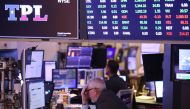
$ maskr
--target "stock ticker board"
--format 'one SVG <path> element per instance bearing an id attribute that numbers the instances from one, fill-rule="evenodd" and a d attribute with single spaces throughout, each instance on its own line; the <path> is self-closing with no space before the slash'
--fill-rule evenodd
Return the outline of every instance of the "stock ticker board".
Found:
<path id="1" fill-rule="evenodd" d="M 189 27 L 190 17 L 189 19 L 190 14 L 189 10 L 190 6 L 190 0 L 85 0 L 86 17 L 87 31 L 88 39 L 97 39 L 120 40 L 175 40 L 190 40 L 190 31 Z"/>

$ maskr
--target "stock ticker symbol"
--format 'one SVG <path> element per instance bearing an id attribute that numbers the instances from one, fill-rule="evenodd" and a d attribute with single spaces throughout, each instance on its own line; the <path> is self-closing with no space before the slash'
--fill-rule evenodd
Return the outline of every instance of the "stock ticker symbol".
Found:
<path id="1" fill-rule="evenodd" d="M 58 0 L 58 3 L 70 3 L 70 0 Z"/>

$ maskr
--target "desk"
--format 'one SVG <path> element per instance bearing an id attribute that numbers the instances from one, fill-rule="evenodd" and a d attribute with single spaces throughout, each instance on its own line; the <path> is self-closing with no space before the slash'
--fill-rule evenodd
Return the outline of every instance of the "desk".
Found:
<path id="1" fill-rule="evenodd" d="M 69 105 L 65 105 L 64 108 L 65 109 L 81 109 L 82 107 L 82 105 L 80 104 L 67 104 Z M 96 109 L 95 105 L 89 105 L 91 109 Z"/>
<path id="2" fill-rule="evenodd" d="M 68 105 L 64 105 L 64 109 L 82 109 L 82 105 L 80 104 L 66 104 Z M 89 105 L 91 109 L 96 109 L 95 105 Z M 52 109 L 56 109 L 54 108 L 56 107 L 52 108 Z"/>
<path id="3" fill-rule="evenodd" d="M 162 109 L 163 108 L 162 103 L 157 103 L 155 98 L 154 96 L 151 100 L 151 96 L 150 98 L 146 97 L 145 98 L 144 100 L 143 97 L 136 97 L 136 105 L 137 109 Z"/>

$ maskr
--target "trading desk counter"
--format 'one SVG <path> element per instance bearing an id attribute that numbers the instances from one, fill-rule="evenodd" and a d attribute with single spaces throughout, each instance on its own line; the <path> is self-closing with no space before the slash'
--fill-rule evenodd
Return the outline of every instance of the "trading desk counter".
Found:
<path id="1" fill-rule="evenodd" d="M 82 104 L 66 104 L 68 105 L 64 105 L 64 109 L 82 109 Z M 95 105 L 89 105 L 91 109 L 96 109 Z M 51 109 L 57 109 L 55 107 Z"/>
<path id="2" fill-rule="evenodd" d="M 136 99 L 136 105 L 137 109 L 162 109 L 162 103 L 160 103 L 156 102 L 156 98 L 151 96 L 137 96 Z"/>

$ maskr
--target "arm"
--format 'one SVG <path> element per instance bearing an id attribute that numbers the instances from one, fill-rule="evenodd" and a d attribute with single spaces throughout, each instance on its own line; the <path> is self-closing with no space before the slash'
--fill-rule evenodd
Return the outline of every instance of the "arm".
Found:
<path id="1" fill-rule="evenodd" d="M 88 103 L 88 97 L 89 99 L 88 94 L 86 91 L 87 86 L 85 86 L 82 90 L 81 94 L 82 98 L 82 109 L 88 109 L 89 108 Z"/>

